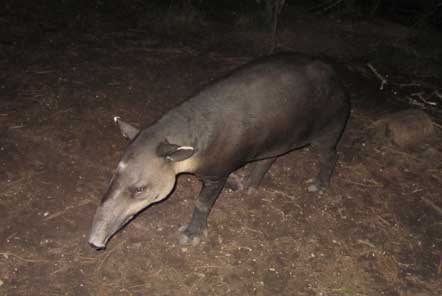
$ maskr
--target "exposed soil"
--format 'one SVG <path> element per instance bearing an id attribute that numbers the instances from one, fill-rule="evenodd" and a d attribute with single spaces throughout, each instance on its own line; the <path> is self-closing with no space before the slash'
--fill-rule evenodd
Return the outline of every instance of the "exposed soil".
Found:
<path id="1" fill-rule="evenodd" d="M 442 295 L 442 149 L 440 60 L 431 50 L 437 50 L 440 36 L 420 33 L 391 23 L 304 19 L 283 23 L 278 48 L 325 56 L 334 62 L 353 100 L 352 115 L 340 146 L 340 157 L 330 189 L 321 196 L 307 192 L 305 181 L 317 173 L 317 155 L 307 148 L 281 157 L 272 167 L 259 190 L 252 194 L 224 191 L 209 216 L 209 237 L 195 248 L 177 245 L 177 228 L 188 222 L 200 184 L 192 175 L 180 176 L 174 193 L 166 200 L 147 209 L 112 239 L 105 251 L 95 251 L 86 243 L 93 215 L 126 143 L 112 121 L 114 114 L 141 127 L 147 125 L 211 80 L 248 61 L 267 52 L 270 38 L 267 33 L 209 25 L 183 28 L 145 25 L 118 29 L 108 24 L 78 31 L 60 28 L 32 30 L 12 23 L 1 46 L 0 107 L 0 295 L 377 295 Z M 436 124 L 436 136 L 412 151 L 369 141 L 367 130 L 374 121 L 389 112 L 410 107 L 409 103 L 431 115 Z M 367 61 L 389 82 L 379 91 L 380 81 L 367 66 Z"/>

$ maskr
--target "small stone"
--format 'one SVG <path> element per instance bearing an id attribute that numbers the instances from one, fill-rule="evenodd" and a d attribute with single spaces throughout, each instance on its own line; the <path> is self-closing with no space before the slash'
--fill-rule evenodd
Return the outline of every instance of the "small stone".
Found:
<path id="1" fill-rule="evenodd" d="M 0 287 L 3 286 L 4 283 L 1 279 L 0 282 Z"/>
<path id="2" fill-rule="evenodd" d="M 309 185 L 307 189 L 309 193 L 310 192 L 316 192 L 318 191 L 318 187 L 314 184 L 310 184 L 312 185 Z"/>

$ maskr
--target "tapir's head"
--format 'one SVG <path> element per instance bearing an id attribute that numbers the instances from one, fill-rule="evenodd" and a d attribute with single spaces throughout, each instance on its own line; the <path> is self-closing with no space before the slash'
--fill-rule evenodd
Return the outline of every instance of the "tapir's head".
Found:
<path id="1" fill-rule="evenodd" d="M 117 118 L 116 116 L 115 121 L 118 125 L 123 135 L 131 141 L 120 162 L 105 194 L 95 214 L 89 239 L 89 243 L 97 249 L 102 249 L 113 234 L 121 228 L 137 214 L 146 207 L 167 197 L 174 187 L 176 178 L 176 163 L 191 158 L 194 152 L 194 148 L 189 146 L 181 146 L 167 142 L 167 140 L 150 137 L 149 133 L 142 132 Z"/>

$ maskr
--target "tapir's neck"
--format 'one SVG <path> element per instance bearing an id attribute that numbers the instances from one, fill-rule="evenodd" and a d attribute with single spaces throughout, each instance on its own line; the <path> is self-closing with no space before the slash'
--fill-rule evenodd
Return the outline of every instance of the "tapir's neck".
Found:
<path id="1" fill-rule="evenodd" d="M 174 163 L 174 169 L 177 174 L 186 172 L 193 173 L 198 167 L 199 159 L 201 155 L 200 152 L 205 150 L 210 140 L 208 135 L 208 129 L 205 125 L 206 121 L 198 118 L 184 107 L 180 106 L 167 113 L 154 124 L 148 128 L 156 140 L 157 141 L 162 141 L 166 140 L 170 143 L 182 146 L 190 146 L 195 148 L 196 152 L 191 158 Z"/>
<path id="2" fill-rule="evenodd" d="M 195 155 L 190 158 L 182 161 L 176 162 L 174 163 L 173 167 L 176 175 L 177 175 L 181 173 L 194 173 L 199 167 L 199 159 L 198 155 Z"/>

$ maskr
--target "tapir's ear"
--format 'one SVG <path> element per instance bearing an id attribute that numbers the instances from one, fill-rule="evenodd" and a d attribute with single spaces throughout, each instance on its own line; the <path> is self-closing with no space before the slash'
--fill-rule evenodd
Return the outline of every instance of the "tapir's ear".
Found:
<path id="1" fill-rule="evenodd" d="M 189 158 L 194 154 L 195 150 L 193 147 L 189 146 L 181 146 L 164 142 L 166 143 L 161 143 L 157 148 L 157 154 L 162 157 L 164 157 L 168 160 L 173 161 L 181 161 Z"/>
<path id="2" fill-rule="evenodd" d="M 136 137 L 140 130 L 127 123 L 121 120 L 120 117 L 116 116 L 114 117 L 114 121 L 118 126 L 123 136 L 128 139 L 131 140 Z"/>

